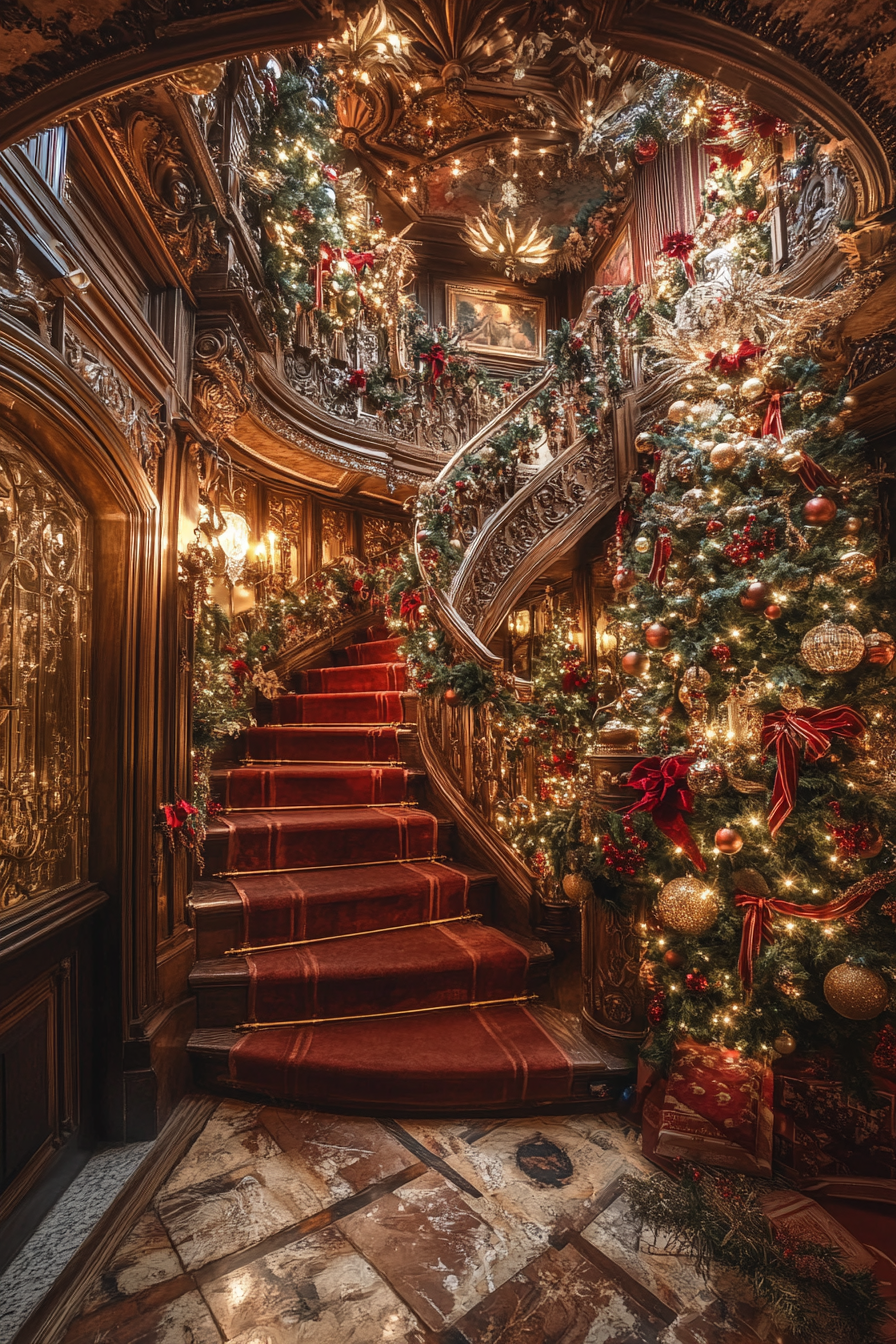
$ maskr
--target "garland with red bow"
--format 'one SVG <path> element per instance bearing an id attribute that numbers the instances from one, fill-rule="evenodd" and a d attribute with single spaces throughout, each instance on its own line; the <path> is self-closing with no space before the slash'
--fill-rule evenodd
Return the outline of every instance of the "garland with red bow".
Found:
<path id="1" fill-rule="evenodd" d="M 707 357 L 710 371 L 717 370 L 722 374 L 729 375 L 739 371 L 747 360 L 759 355 L 765 351 L 765 346 L 756 345 L 748 340 L 742 340 L 737 350 L 729 353 L 721 349 L 713 353 L 707 351 Z"/>
<path id="2" fill-rule="evenodd" d="M 347 385 L 353 389 L 360 393 L 365 393 L 367 386 L 367 375 L 364 369 L 359 368 L 353 371 L 348 380 Z"/>
<path id="3" fill-rule="evenodd" d="M 430 365 L 430 380 L 434 388 L 444 373 L 447 362 L 447 356 L 441 344 L 434 342 L 431 346 L 429 351 L 421 353 L 420 359 Z"/>
<path id="4" fill-rule="evenodd" d="M 165 803 L 161 804 L 162 826 L 166 833 L 170 850 L 174 852 L 176 840 L 179 840 L 183 847 L 191 851 L 195 851 L 199 837 L 197 826 L 193 819 L 199 815 L 197 807 L 181 798 L 176 798 L 174 803 Z"/>
<path id="5" fill-rule="evenodd" d="M 695 755 L 691 753 L 662 758 L 657 756 L 644 759 L 637 763 L 629 774 L 628 787 L 642 791 L 644 797 L 626 809 L 625 816 L 640 811 L 647 811 L 660 831 L 683 851 L 699 871 L 706 871 L 706 865 L 687 826 L 684 815 L 693 812 L 693 794 L 685 782 L 688 769 L 695 759 Z"/>
<path id="6" fill-rule="evenodd" d="M 696 280 L 695 272 L 690 258 L 695 246 L 694 236 L 680 231 L 675 231 L 664 236 L 661 249 L 664 255 L 672 259 L 676 259 L 682 262 L 689 285 L 695 284 Z"/>
<path id="7" fill-rule="evenodd" d="M 830 749 L 832 737 L 855 739 L 863 735 L 867 724 L 862 716 L 845 705 L 828 709 L 806 707 L 791 711 L 779 710 L 764 715 L 761 738 L 763 748 L 776 747 L 777 765 L 768 820 L 770 832 L 774 837 L 795 806 L 801 748 L 807 761 L 818 761 Z"/>
<path id="8" fill-rule="evenodd" d="M 402 591 L 400 600 L 399 615 L 411 631 L 415 629 L 420 618 L 420 609 L 424 605 L 422 596 L 416 591 Z"/>
<path id="9" fill-rule="evenodd" d="M 863 879 L 851 887 L 839 899 L 820 905 L 804 905 L 752 892 L 737 891 L 735 895 L 735 905 L 744 911 L 738 967 L 738 972 L 745 989 L 749 991 L 753 984 L 754 962 L 764 946 L 774 942 L 773 915 L 819 922 L 827 922 L 853 915 L 863 908 L 874 894 L 896 879 L 896 867 Z"/>

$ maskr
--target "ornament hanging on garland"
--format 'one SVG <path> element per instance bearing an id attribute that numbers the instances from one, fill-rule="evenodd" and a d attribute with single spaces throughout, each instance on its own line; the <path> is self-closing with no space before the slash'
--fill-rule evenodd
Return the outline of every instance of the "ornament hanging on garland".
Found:
<path id="1" fill-rule="evenodd" d="M 705 758 L 699 758 L 689 767 L 686 778 L 688 786 L 695 795 L 709 797 L 716 797 L 724 791 L 728 783 L 727 771 L 723 765 Z"/>
<path id="2" fill-rule="evenodd" d="M 807 632 L 801 643 L 800 654 L 803 661 L 814 671 L 827 675 L 851 671 L 861 663 L 865 655 L 865 641 L 860 632 L 853 626 L 846 623 L 838 625 L 829 620 Z"/>
<path id="3" fill-rule="evenodd" d="M 646 627 L 645 634 L 645 639 L 650 648 L 657 650 L 666 649 L 672 640 L 672 632 L 663 622 L 653 622 Z"/>
<path id="4" fill-rule="evenodd" d="M 741 607 L 749 611 L 760 611 L 769 603 L 770 590 L 764 582 L 754 580 L 748 584 L 739 599 Z"/>
<path id="5" fill-rule="evenodd" d="M 888 1000 L 887 983 L 881 975 L 870 968 L 845 962 L 833 968 L 825 977 L 823 988 L 824 995 L 830 1007 L 841 1016 L 854 1021 L 870 1020 L 885 1010 Z"/>
<path id="6" fill-rule="evenodd" d="M 648 654 L 639 650 L 630 650 L 623 654 L 621 661 L 621 668 L 626 675 L 639 677 L 645 675 L 650 670 L 650 659 Z"/>
<path id="7" fill-rule="evenodd" d="M 871 584 L 876 576 L 877 568 L 873 558 L 860 552 L 851 552 L 842 556 L 839 562 L 832 572 L 832 577 L 838 581 L 857 579 L 861 586 L 867 586 Z"/>
<path id="8" fill-rule="evenodd" d="M 722 827 L 715 832 L 714 843 L 716 848 L 722 853 L 732 855 L 740 852 L 744 844 L 743 835 L 733 827 Z"/>
<path id="9" fill-rule="evenodd" d="M 805 502 L 802 508 L 802 516 L 807 525 L 817 527 L 828 525 L 835 520 L 837 512 L 837 506 L 836 502 L 824 496 L 814 496 Z"/>
<path id="10" fill-rule="evenodd" d="M 564 876 L 562 883 L 564 894 L 571 900 L 580 904 L 594 895 L 594 889 L 590 881 L 580 873 L 569 873 Z"/>
<path id="11" fill-rule="evenodd" d="M 667 882 L 660 892 L 657 905 L 657 913 L 664 927 L 692 936 L 697 936 L 709 930 L 716 922 L 719 910 L 718 896 L 714 890 L 698 879 L 687 877 L 681 877 Z"/>
<path id="12" fill-rule="evenodd" d="M 788 1031 L 783 1031 L 773 1040 L 773 1048 L 779 1055 L 786 1056 L 793 1054 L 797 1048 L 797 1039 Z"/>
<path id="13" fill-rule="evenodd" d="M 891 634 L 873 629 L 864 639 L 865 652 L 863 661 L 880 666 L 888 666 L 893 660 L 896 655 L 896 642 Z"/>

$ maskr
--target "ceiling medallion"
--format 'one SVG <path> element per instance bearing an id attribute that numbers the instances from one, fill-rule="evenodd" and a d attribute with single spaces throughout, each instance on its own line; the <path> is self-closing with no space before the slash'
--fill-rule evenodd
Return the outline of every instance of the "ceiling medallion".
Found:
<path id="1" fill-rule="evenodd" d="M 540 218 L 527 229 L 517 232 L 510 218 L 501 218 L 490 204 L 477 220 L 468 217 L 461 237 L 479 255 L 488 258 L 495 269 L 503 269 L 504 274 L 511 279 L 532 279 L 554 260 L 555 250 L 552 236 L 549 230 L 541 228 Z"/>

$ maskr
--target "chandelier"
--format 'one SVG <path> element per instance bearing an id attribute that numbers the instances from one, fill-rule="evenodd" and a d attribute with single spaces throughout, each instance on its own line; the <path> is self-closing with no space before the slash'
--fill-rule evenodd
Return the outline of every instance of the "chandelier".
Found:
<path id="1" fill-rule="evenodd" d="M 552 236 L 547 229 L 541 229 L 540 218 L 525 231 L 517 230 L 510 218 L 502 219 L 490 204 L 477 220 L 467 217 L 462 236 L 465 242 L 478 254 L 488 258 L 496 269 L 502 268 L 505 275 L 512 279 L 520 277 L 530 278 L 554 259 L 555 253 Z"/>

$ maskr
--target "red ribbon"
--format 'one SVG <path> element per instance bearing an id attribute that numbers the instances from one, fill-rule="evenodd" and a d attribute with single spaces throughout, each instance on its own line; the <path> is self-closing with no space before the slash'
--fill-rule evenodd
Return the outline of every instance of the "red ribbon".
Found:
<path id="1" fill-rule="evenodd" d="M 643 798 L 627 809 L 626 815 L 639 811 L 648 811 L 657 827 L 683 851 L 699 871 L 706 871 L 706 865 L 690 833 L 683 815 L 693 811 L 693 795 L 685 781 L 688 769 L 695 759 L 693 753 L 674 756 L 646 758 L 636 764 L 629 775 L 628 786 L 643 791 Z"/>
<path id="2" fill-rule="evenodd" d="M 735 893 L 735 905 L 744 910 L 738 969 L 744 988 L 749 991 L 752 987 L 754 963 L 764 944 L 771 944 L 774 940 L 772 915 L 776 914 L 789 918 L 801 918 L 823 922 L 835 920 L 856 913 L 870 900 L 873 891 L 869 890 L 846 895 L 837 900 L 821 905 L 802 905 L 780 899 L 745 893 Z M 889 873 L 882 875 L 890 879 Z M 864 887 L 864 882 L 857 885 Z"/>
<path id="3" fill-rule="evenodd" d="M 762 435 L 772 435 L 781 441 L 784 435 L 784 429 L 782 415 L 782 391 L 773 391 L 766 412 L 762 427 Z"/>
<path id="4" fill-rule="evenodd" d="M 832 737 L 855 739 L 864 733 L 866 726 L 864 718 L 846 706 L 839 706 L 831 709 L 803 708 L 792 711 L 779 710 L 764 715 L 761 740 L 764 748 L 776 747 L 777 765 L 768 820 L 770 832 L 774 837 L 795 806 L 801 747 L 807 761 L 812 762 L 821 758 L 830 748 Z"/>
<path id="5" fill-rule="evenodd" d="M 680 260 L 683 264 L 688 282 L 692 286 L 696 280 L 694 269 L 690 259 L 690 255 L 694 248 L 695 242 L 693 235 L 678 230 L 664 237 L 661 250 L 668 257 Z"/>
<path id="6" fill-rule="evenodd" d="M 625 318 L 625 323 L 631 323 L 639 313 L 642 307 L 642 301 L 640 292 L 636 289 L 631 294 L 627 302 Z"/>
<path id="7" fill-rule="evenodd" d="M 765 347 L 756 345 L 748 340 L 743 340 L 735 352 L 730 353 L 720 350 L 714 353 L 708 352 L 707 356 L 710 370 L 718 369 L 722 374 L 731 374 L 739 371 L 746 360 L 754 357 L 764 352 Z"/>
<path id="8" fill-rule="evenodd" d="M 667 566 L 672 554 L 672 544 L 667 530 L 660 529 L 655 542 L 652 563 L 648 576 L 648 581 L 654 583 L 657 588 L 662 588 L 666 578 Z"/>
<path id="9" fill-rule="evenodd" d="M 411 592 L 402 592 L 400 600 L 399 617 L 407 623 L 409 629 L 413 631 L 416 627 L 419 617 L 419 609 L 423 604 L 423 599 L 417 591 Z"/>
<path id="10" fill-rule="evenodd" d="M 430 364 L 430 374 L 432 383 L 436 384 L 444 372 L 446 366 L 447 358 L 441 344 L 433 343 L 429 351 L 420 355 L 421 360 Z"/>
<path id="11" fill-rule="evenodd" d="M 367 383 L 367 376 L 365 370 L 361 369 L 357 369 L 353 371 L 348 380 L 348 386 L 362 393 L 366 391 Z"/>
<path id="12" fill-rule="evenodd" d="M 184 799 L 176 799 L 174 804 L 163 804 L 163 810 L 166 826 L 173 830 L 179 829 L 187 823 L 191 817 L 198 815 L 198 809 Z"/>
<path id="13" fill-rule="evenodd" d="M 839 489 L 840 485 L 839 480 L 823 467 L 812 459 L 807 453 L 802 452 L 802 464 L 799 471 L 799 479 L 804 488 L 811 493 L 815 493 L 822 485 Z"/>

